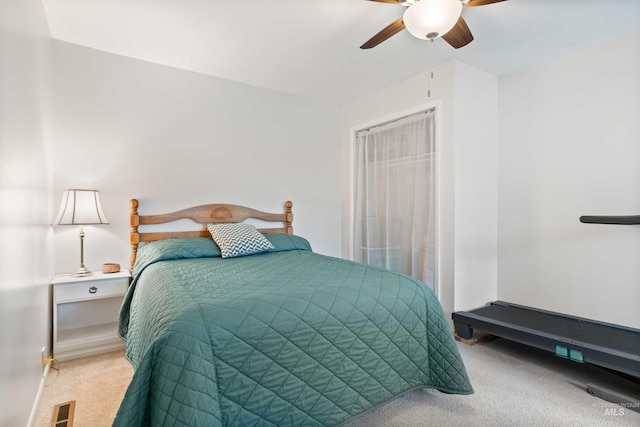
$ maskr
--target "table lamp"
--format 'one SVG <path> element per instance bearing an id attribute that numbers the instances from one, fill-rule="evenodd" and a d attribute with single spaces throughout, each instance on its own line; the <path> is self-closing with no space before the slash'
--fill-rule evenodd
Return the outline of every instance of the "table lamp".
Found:
<path id="1" fill-rule="evenodd" d="M 80 249 L 80 267 L 71 275 L 78 277 L 89 276 L 93 273 L 84 266 L 83 251 L 84 232 L 83 225 L 97 225 L 109 223 L 104 213 L 102 208 L 98 191 L 94 190 L 68 189 L 70 190 L 64 191 L 60 208 L 55 224 L 60 225 L 79 225 Z"/>

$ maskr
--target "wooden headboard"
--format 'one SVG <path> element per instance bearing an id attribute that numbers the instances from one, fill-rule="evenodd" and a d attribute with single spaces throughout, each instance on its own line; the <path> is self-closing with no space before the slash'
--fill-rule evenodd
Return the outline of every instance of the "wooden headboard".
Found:
<path id="1" fill-rule="evenodd" d="M 130 262 L 132 269 L 136 259 L 139 244 L 170 238 L 199 237 L 212 237 L 206 227 L 208 223 L 238 223 L 250 218 L 271 222 L 281 222 L 283 227 L 271 228 L 262 228 L 258 230 L 264 234 L 293 234 L 292 222 L 293 218 L 291 201 L 285 201 L 285 212 L 280 214 L 263 212 L 243 206 L 227 204 L 215 204 L 201 205 L 170 213 L 151 215 L 139 215 L 138 211 L 139 203 L 137 199 L 130 199 L 130 232 L 131 254 Z M 202 224 L 202 229 L 193 231 L 178 231 L 138 232 L 139 225 L 156 225 L 175 221 L 181 219 L 190 219 L 197 223 Z"/>

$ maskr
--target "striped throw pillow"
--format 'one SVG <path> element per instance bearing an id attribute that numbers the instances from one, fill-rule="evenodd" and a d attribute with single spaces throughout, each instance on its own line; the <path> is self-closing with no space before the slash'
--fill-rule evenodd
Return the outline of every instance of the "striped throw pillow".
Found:
<path id="1" fill-rule="evenodd" d="M 222 258 L 231 258 L 259 253 L 275 247 L 252 225 L 244 223 L 221 223 L 219 224 L 208 224 L 207 227 L 214 241 L 220 248 Z"/>

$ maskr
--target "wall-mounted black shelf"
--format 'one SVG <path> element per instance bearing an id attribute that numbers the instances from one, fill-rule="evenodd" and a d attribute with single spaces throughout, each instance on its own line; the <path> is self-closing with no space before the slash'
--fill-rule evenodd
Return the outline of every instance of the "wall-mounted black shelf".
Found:
<path id="1" fill-rule="evenodd" d="M 635 215 L 631 216 L 580 216 L 580 222 L 584 223 L 601 224 L 633 225 L 640 225 L 640 215 Z"/>

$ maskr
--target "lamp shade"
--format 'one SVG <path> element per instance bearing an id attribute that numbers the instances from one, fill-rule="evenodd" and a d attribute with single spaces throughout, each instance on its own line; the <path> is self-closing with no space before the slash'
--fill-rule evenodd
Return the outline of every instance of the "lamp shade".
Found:
<path id="1" fill-rule="evenodd" d="M 91 190 L 72 189 L 64 191 L 60 208 L 55 224 L 62 225 L 88 225 L 107 224 L 109 223 L 103 211 L 100 200 L 99 194 L 97 190 Z"/>
<path id="2" fill-rule="evenodd" d="M 458 20 L 462 11 L 462 4 L 460 0 L 419 0 L 405 11 L 403 18 L 404 25 L 410 33 L 417 38 L 422 39 L 434 39 L 442 36 L 452 29 Z"/>

